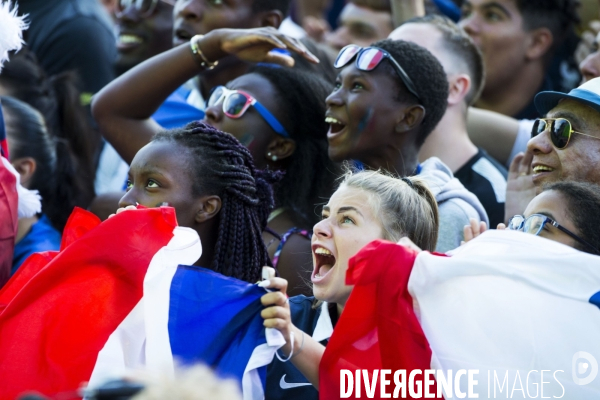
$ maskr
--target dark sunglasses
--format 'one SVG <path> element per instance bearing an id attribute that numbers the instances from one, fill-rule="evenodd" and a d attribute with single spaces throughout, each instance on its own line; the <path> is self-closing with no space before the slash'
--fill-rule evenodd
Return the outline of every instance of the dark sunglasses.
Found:
<path id="1" fill-rule="evenodd" d="M 130 7 L 134 7 L 138 13 L 140 17 L 144 18 L 148 17 L 153 14 L 159 2 L 165 3 L 171 6 L 175 6 L 176 0 L 118 0 L 116 4 L 115 14 L 118 18 L 126 10 Z"/>
<path id="2" fill-rule="evenodd" d="M 541 232 L 546 224 L 550 224 L 571 237 L 575 240 L 589 248 L 593 254 L 599 254 L 600 252 L 596 248 L 567 229 L 565 228 L 549 217 L 541 214 L 533 214 L 526 218 L 521 215 L 516 215 L 511 218 L 508 223 L 507 229 L 520 231 L 538 236 Z"/>
<path id="3" fill-rule="evenodd" d="M 600 138 L 587 134 L 579 132 L 573 130 L 570 121 L 564 118 L 542 118 L 536 120 L 533 126 L 531 137 L 533 138 L 549 129 L 550 137 L 553 144 L 557 149 L 563 149 L 567 147 L 573 133 L 589 137 L 596 139 L 600 139 Z"/>
<path id="4" fill-rule="evenodd" d="M 396 60 L 385 50 L 375 47 L 365 47 L 365 48 L 352 44 L 344 47 L 338 55 L 334 63 L 334 67 L 339 69 L 347 65 L 356 55 L 356 61 L 355 65 L 359 70 L 368 72 L 376 68 L 382 60 L 387 58 L 391 63 L 410 93 L 414 95 L 419 101 L 420 99 L 414 84 L 408 75 Z"/>
<path id="5" fill-rule="evenodd" d="M 248 93 L 240 90 L 232 90 L 228 89 L 223 86 L 217 86 L 212 92 L 206 104 L 207 108 L 215 105 L 222 101 L 223 113 L 230 118 L 236 119 L 241 118 L 251 105 L 271 127 L 277 133 L 289 139 L 289 135 L 285 129 L 272 113 L 267 110 L 264 106 Z"/>

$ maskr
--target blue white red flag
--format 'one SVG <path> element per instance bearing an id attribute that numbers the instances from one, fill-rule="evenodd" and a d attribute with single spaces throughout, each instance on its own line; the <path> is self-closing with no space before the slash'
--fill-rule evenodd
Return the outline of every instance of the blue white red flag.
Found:
<path id="1" fill-rule="evenodd" d="M 425 370 L 440 371 L 446 380 L 453 371 L 452 380 L 441 382 L 436 374 L 430 381 L 430 393 L 436 393 L 438 386 L 450 398 L 544 398 L 589 399 L 600 398 L 599 360 L 600 354 L 600 257 L 581 252 L 562 244 L 522 232 L 491 230 L 452 252 L 449 257 L 422 252 L 417 255 L 413 251 L 390 242 L 376 241 L 368 245 L 350 260 L 346 280 L 354 287 L 326 349 L 319 368 L 320 400 L 340 399 L 341 370 L 368 370 L 368 381 L 358 382 L 363 391 L 377 389 L 372 398 L 385 398 L 380 389 L 374 370 L 406 370 L 406 378 L 414 371 L 421 370 L 414 380 L 420 383 L 420 395 L 407 393 L 408 398 L 425 398 Z M 457 371 L 465 371 L 461 379 L 456 378 Z M 468 370 L 474 375 L 469 387 Z M 394 389 L 394 383 L 386 389 L 389 395 Z"/>
<path id="2" fill-rule="evenodd" d="M 123 212 L 102 223 L 88 212 L 78 209 L 72 215 L 65 229 L 60 252 L 38 253 L 29 258 L 0 292 L 0 399 L 13 399 L 23 391 L 34 390 L 50 395 L 76 390 L 87 381 L 94 385 L 123 372 L 142 369 L 173 376 L 176 360 L 186 363 L 203 362 L 213 366 L 223 375 L 239 379 L 245 398 L 260 398 L 264 386 L 264 367 L 284 341 L 280 334 L 267 337 L 257 307 L 263 289 L 195 267 L 186 267 L 200 257 L 201 245 L 196 231 L 177 226 L 174 210 L 168 207 Z"/>

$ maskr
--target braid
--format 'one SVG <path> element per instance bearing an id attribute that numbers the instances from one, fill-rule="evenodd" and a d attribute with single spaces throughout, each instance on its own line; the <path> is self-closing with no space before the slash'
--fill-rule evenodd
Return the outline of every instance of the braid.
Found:
<path id="1" fill-rule="evenodd" d="M 200 122 L 193 122 L 184 128 L 163 132 L 156 135 L 153 141 L 172 140 L 192 151 L 193 162 L 194 182 L 192 190 L 194 195 L 214 194 L 221 197 L 222 207 L 219 216 L 219 225 L 211 269 L 224 275 L 251 282 L 259 281 L 262 266 L 272 265 L 262 238 L 262 231 L 266 228 L 268 216 L 274 205 L 271 184 L 279 180 L 280 174 L 267 171 L 259 171 L 255 169 L 251 153 L 232 136 Z"/>

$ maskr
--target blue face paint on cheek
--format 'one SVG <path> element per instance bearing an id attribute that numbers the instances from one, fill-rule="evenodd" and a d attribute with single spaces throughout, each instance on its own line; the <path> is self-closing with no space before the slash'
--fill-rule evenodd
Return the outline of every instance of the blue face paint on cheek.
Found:
<path id="1" fill-rule="evenodd" d="M 357 131 L 357 135 L 361 135 L 370 124 L 371 118 L 373 112 L 372 108 L 369 108 L 359 122 Z"/>

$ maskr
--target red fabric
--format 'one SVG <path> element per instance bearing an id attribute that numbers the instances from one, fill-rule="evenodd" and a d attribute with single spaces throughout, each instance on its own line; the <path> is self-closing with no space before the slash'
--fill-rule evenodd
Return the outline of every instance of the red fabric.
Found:
<path id="1" fill-rule="evenodd" d="M 0 160 L 0 288 L 8 281 L 11 269 L 16 235 L 18 224 L 18 197 L 16 185 L 16 178 L 4 165 Z"/>
<path id="2" fill-rule="evenodd" d="M 111 334 L 141 299 L 144 276 L 152 257 L 171 240 L 176 222 L 174 209 L 163 207 L 121 213 L 102 223 L 93 214 L 77 208 L 66 226 L 61 251 L 40 253 L 28 258 L 15 275 L 0 292 L 0 301 L 4 307 L 0 309 L 0 375 L 4 384 L 0 384 L 0 399 L 13 399 L 25 390 L 36 390 L 47 395 L 75 390 L 90 377 L 98 354 Z"/>
<path id="3" fill-rule="evenodd" d="M 367 369 L 372 373 L 376 369 L 391 369 L 393 374 L 385 377 L 392 382 L 387 388 L 387 393 L 392 394 L 394 390 L 393 371 L 406 369 L 406 382 L 412 369 L 426 370 L 431 368 L 431 350 L 413 309 L 413 301 L 407 290 L 408 281 L 417 254 L 411 250 L 390 242 L 377 240 L 366 246 L 350 260 L 345 282 L 354 287 L 327 346 L 319 368 L 319 391 L 321 400 L 340 399 L 340 369 L 349 369 L 353 372 L 358 369 Z M 379 376 L 374 398 L 380 399 Z M 365 386 L 361 384 L 361 397 L 366 398 Z M 436 385 L 430 385 L 430 393 L 436 393 Z M 417 380 L 423 381 L 423 375 L 418 375 Z M 407 398 L 411 398 L 407 389 Z"/>
<path id="4" fill-rule="evenodd" d="M 4 138 L 2 139 L 0 139 L 0 156 L 4 156 L 7 160 L 9 157 L 8 141 Z M 0 111 L 1 113 L 1 109 Z"/>

